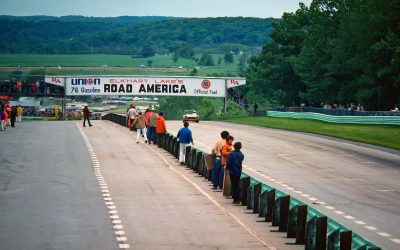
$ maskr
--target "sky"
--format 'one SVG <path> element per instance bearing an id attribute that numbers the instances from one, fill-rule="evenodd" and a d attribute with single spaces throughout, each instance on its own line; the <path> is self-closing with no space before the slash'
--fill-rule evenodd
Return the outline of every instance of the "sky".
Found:
<path id="1" fill-rule="evenodd" d="M 230 16 L 259 17 L 263 18 L 270 17 L 280 18 L 284 12 L 292 12 L 298 9 L 300 1 L 304 3 L 308 6 L 312 0 L 211 0 L 119 0 L 0 0 L 0 15 L 14 15 L 18 16 L 37 15 L 63 16 L 68 15 L 78 15 L 99 17 L 128 16 L 163 16 L 186 17 L 213 17 Z"/>

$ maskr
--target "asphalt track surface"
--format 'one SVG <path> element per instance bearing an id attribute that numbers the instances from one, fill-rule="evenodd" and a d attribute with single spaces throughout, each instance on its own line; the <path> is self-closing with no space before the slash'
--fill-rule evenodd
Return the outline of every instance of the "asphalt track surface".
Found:
<path id="1" fill-rule="evenodd" d="M 211 148 L 222 130 L 228 130 L 234 137 L 236 141 L 241 141 L 243 145 L 245 171 L 252 176 L 297 198 L 310 205 L 354 231 L 365 237 L 384 249 L 400 249 L 400 151 L 393 150 L 315 135 L 300 133 L 220 122 L 202 122 L 190 124 L 196 146 L 207 151 Z M 167 123 L 167 130 L 176 133 L 182 126 L 182 121 L 172 121 Z"/>
<path id="2" fill-rule="evenodd" d="M 0 134 L 0 249 L 116 249 L 128 246 L 134 249 L 302 249 L 302 246 L 286 245 L 294 240 L 284 238 L 284 234 L 272 232 L 273 228 L 239 206 L 231 206 L 231 200 L 223 198 L 221 193 L 211 191 L 209 183 L 178 164 L 177 160 L 164 151 L 152 145 L 136 144 L 134 133 L 119 125 L 106 121 L 94 121 L 95 127 L 81 128 L 78 122 L 28 122 Z M 196 146 L 208 150 L 218 137 L 222 128 L 230 131 L 237 141 L 243 141 L 246 167 L 245 171 L 258 179 L 278 188 L 309 204 L 385 249 L 399 249 L 400 230 L 398 226 L 400 221 L 399 172 L 400 155 L 398 151 L 383 151 L 376 148 L 304 134 L 218 122 L 190 123 Z M 167 127 L 171 133 L 181 128 L 182 122 L 168 121 Z"/>
<path id="3" fill-rule="evenodd" d="M 0 249 L 8 250 L 31 249 L 119 249 L 98 184 L 91 166 L 90 155 L 75 123 L 67 122 L 25 122 L 14 128 L 7 127 L 6 132 L 0 132 Z"/>

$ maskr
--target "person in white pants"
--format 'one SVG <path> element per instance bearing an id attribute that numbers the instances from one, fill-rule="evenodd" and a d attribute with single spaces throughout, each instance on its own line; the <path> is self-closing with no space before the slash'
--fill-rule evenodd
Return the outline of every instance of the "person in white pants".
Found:
<path id="1" fill-rule="evenodd" d="M 193 146 L 194 145 L 193 141 L 192 134 L 191 130 L 188 128 L 189 124 L 188 122 L 184 122 L 184 127 L 179 130 L 177 136 L 178 139 L 180 144 L 180 150 L 179 159 L 180 165 L 185 165 L 185 160 L 186 148 L 191 142 Z"/>
<path id="2" fill-rule="evenodd" d="M 141 133 L 143 133 L 145 139 L 145 143 L 147 143 L 146 127 L 145 122 L 145 118 L 142 114 L 142 112 L 139 112 L 138 115 L 133 122 L 134 127 L 136 127 L 137 131 L 136 142 L 139 143 L 139 141 Z"/>

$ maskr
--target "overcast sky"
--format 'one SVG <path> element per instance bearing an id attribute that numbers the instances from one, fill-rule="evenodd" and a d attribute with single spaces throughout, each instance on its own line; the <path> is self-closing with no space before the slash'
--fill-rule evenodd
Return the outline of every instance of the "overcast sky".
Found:
<path id="1" fill-rule="evenodd" d="M 300 1 L 309 6 L 311 0 L 210 0 L 111 0 L 0 0 L 0 15 L 15 15 L 19 16 L 34 15 L 49 15 L 54 16 L 77 15 L 104 17 L 129 15 L 130 16 L 164 16 L 187 17 L 207 17 L 230 16 L 259 17 L 281 17 L 284 12 L 292 12 L 296 10 Z"/>

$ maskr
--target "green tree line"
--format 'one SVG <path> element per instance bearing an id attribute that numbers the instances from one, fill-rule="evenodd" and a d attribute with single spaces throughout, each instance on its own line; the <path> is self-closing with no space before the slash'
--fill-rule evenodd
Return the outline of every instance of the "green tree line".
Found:
<path id="1" fill-rule="evenodd" d="M 141 55 L 143 50 L 150 51 L 158 54 L 173 53 L 177 51 L 184 56 L 194 53 L 188 49 L 193 48 L 196 54 L 206 50 L 210 53 L 224 53 L 228 51 L 245 51 L 254 52 L 255 48 L 264 44 L 269 41 L 269 34 L 272 29 L 272 23 L 275 19 L 269 18 L 265 19 L 257 18 L 228 17 L 218 18 L 185 18 L 149 19 L 148 21 L 124 18 L 120 18 L 114 21 L 110 18 L 90 18 L 76 17 L 62 18 L 40 17 L 36 18 L 0 16 L 0 53 L 37 53 L 60 54 L 86 54 L 91 53 Z"/>
<path id="2" fill-rule="evenodd" d="M 400 5 L 398 0 L 313 0 L 309 7 L 301 3 L 297 12 L 284 14 L 280 22 L 274 23 L 273 30 L 270 34 L 271 41 L 265 44 L 261 54 L 251 58 L 247 72 L 248 85 L 246 89 L 248 95 L 261 103 L 270 103 L 289 106 L 304 103 L 315 106 L 321 103 L 338 104 L 346 105 L 351 102 L 360 103 L 368 110 L 387 110 L 400 103 Z"/>

